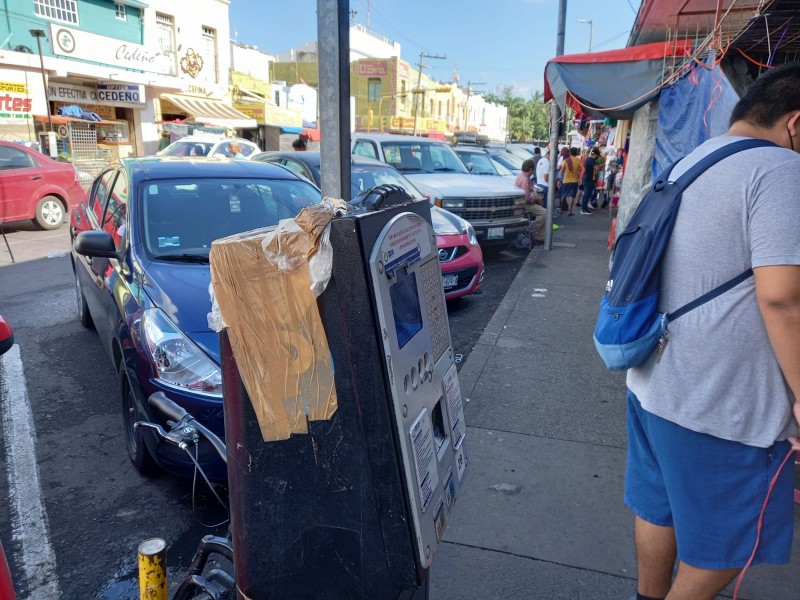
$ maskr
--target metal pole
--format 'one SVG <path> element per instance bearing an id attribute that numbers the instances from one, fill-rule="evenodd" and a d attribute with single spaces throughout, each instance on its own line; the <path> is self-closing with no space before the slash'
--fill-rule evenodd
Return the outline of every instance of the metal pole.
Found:
<path id="1" fill-rule="evenodd" d="M 11 262 L 15 264 L 15 259 L 9 243 L 6 234 L 4 230 L 4 224 L 2 219 L 0 219 L 0 233 L 4 240 L 9 254 L 11 258 Z"/>
<path id="2" fill-rule="evenodd" d="M 349 9 L 349 0 L 317 0 L 319 61 L 319 85 L 318 94 L 320 109 L 321 190 L 323 197 L 339 198 L 349 201 L 351 193 L 350 126 Z"/>
<path id="3" fill-rule="evenodd" d="M 46 107 L 46 112 L 48 121 L 49 131 L 53 131 L 53 127 L 49 102 L 48 95 L 48 88 L 46 74 L 43 59 L 41 40 L 41 35 L 36 35 L 40 63 L 40 67 L 44 90 Z"/>
<path id="4" fill-rule="evenodd" d="M 555 99 L 551 105 L 551 115 L 549 149 L 550 170 L 548 181 L 547 207 L 544 250 L 552 250 L 552 229 L 554 217 L 554 210 L 556 183 L 556 170 L 558 159 L 558 138 L 559 124 L 562 118 L 561 110 Z M 559 0 L 559 13 L 557 35 L 557 45 L 556 56 L 564 55 L 565 31 L 567 0 Z"/>
<path id="5" fill-rule="evenodd" d="M 419 96 L 419 92 L 421 85 L 421 80 L 423 65 L 423 61 L 422 63 L 424 53 L 420 53 L 420 57 L 419 62 L 417 65 L 419 70 L 418 73 L 418 83 L 416 87 L 414 98 L 415 99 L 414 108 L 414 122 L 413 131 L 412 135 L 416 136 L 417 132 L 417 122 L 419 102 L 420 100 Z"/>
<path id="6" fill-rule="evenodd" d="M 166 556 L 166 542 L 160 538 L 153 538 L 141 543 L 138 549 L 138 558 L 140 594 L 140 600 L 168 600 L 168 594 Z"/>

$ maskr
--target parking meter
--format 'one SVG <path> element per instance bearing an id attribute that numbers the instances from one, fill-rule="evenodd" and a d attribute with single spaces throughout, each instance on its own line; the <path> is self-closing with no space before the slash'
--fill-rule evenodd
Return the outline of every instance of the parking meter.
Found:
<path id="1" fill-rule="evenodd" d="M 395 191 L 366 197 L 366 209 L 330 221 L 330 240 L 333 251 L 332 278 L 317 302 L 332 356 L 338 408 L 330 420 L 308 422 L 308 433 L 273 442 L 263 441 L 225 333 L 222 338 L 224 397 L 236 580 L 240 599 L 315 598 L 370 599 L 427 598 L 428 573 L 461 489 L 467 465 L 463 408 L 451 343 L 436 244 L 427 201 L 391 206 Z"/>

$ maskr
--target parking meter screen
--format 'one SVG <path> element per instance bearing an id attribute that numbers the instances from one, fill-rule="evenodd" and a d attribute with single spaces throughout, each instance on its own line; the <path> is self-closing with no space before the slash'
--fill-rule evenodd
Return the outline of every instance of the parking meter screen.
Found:
<path id="1" fill-rule="evenodd" d="M 394 321 L 399 347 L 402 348 L 422 329 L 423 325 L 416 280 L 416 275 L 408 272 L 406 266 L 395 271 L 396 282 L 390 287 L 390 295 Z"/>

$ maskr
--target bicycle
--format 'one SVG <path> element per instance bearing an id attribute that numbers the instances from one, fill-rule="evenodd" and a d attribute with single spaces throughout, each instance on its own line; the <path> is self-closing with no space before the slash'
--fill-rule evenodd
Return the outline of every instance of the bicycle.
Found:
<path id="1" fill-rule="evenodd" d="M 226 600 L 233 597 L 235 586 L 235 578 L 222 569 L 212 569 L 204 577 L 203 573 L 211 556 L 218 555 L 233 563 L 233 549 L 229 531 L 228 537 L 208 535 L 203 537 L 199 543 L 187 574 L 177 589 L 172 600 L 190 600 L 204 597 L 216 600 Z M 166 442 L 177 446 L 187 452 L 217 499 L 222 503 L 196 459 L 198 441 L 204 436 L 227 465 L 227 452 L 225 443 L 184 409 L 165 396 L 161 391 L 148 397 L 148 403 L 168 418 L 169 432 L 159 424 L 138 420 L 133 427 L 151 429 Z M 157 538 L 140 544 L 139 563 L 140 597 L 155 600 L 167 600 L 166 567 L 164 559 L 167 543 Z M 191 451 L 192 445 L 196 451 L 194 457 Z"/>

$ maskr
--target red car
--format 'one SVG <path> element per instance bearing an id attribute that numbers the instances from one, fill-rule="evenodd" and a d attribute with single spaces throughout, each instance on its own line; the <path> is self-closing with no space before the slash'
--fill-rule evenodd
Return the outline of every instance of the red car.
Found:
<path id="1" fill-rule="evenodd" d="M 464 220 L 450 212 L 431 205 L 432 222 L 436 238 L 446 300 L 458 298 L 472 293 L 478 290 L 484 278 L 484 269 L 483 256 L 472 226 Z"/>
<path id="2" fill-rule="evenodd" d="M 72 164 L 59 162 L 39 152 L 15 143 L 0 141 L 0 221 L 7 222 L 31 219 L 40 229 L 56 229 L 62 224 L 70 210 L 84 198 L 85 193 L 79 182 L 78 173 Z"/>

